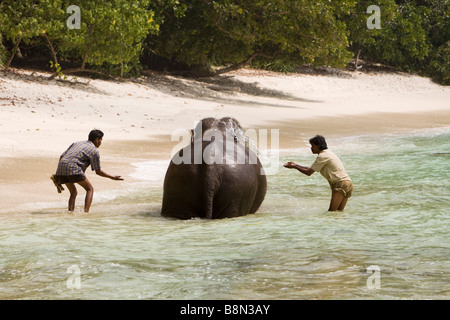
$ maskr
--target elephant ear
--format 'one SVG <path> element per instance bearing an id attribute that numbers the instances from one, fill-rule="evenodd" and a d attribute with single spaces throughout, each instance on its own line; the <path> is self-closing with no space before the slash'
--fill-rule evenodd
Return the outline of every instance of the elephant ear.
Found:
<path id="1" fill-rule="evenodd" d="M 196 139 L 198 137 L 203 137 L 203 136 L 205 132 L 206 131 L 212 128 L 216 125 L 217 119 L 210 117 L 208 118 L 204 118 L 198 122 L 194 129 L 192 130 L 193 132 L 193 136 L 192 141 Z"/>
<path id="2" fill-rule="evenodd" d="M 243 129 L 240 124 L 239 121 L 234 118 L 231 118 L 231 119 L 235 125 L 238 129 L 243 130 Z"/>
<path id="3" fill-rule="evenodd" d="M 220 122 L 224 124 L 226 126 L 231 128 L 240 129 L 242 130 L 242 128 L 239 122 L 239 121 L 234 118 L 230 117 L 224 117 L 220 119 Z"/>

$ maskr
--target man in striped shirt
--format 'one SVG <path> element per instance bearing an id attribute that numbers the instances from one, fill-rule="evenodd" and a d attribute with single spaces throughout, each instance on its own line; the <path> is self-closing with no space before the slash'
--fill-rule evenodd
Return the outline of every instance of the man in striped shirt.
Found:
<path id="1" fill-rule="evenodd" d="M 86 170 L 90 165 L 92 170 L 96 172 L 97 175 L 115 180 L 124 180 L 119 176 L 112 176 L 106 173 L 101 169 L 100 162 L 100 155 L 98 149 L 102 142 L 103 132 L 99 130 L 92 130 L 90 133 L 87 141 L 74 142 L 60 157 L 56 173 L 52 178 L 56 185 L 65 184 L 70 192 L 70 196 L 68 205 L 69 211 L 73 211 L 75 206 L 75 202 L 77 194 L 75 183 L 77 183 L 83 187 L 86 191 L 84 211 L 89 212 L 93 197 L 94 190 L 91 184 L 84 174 Z"/>

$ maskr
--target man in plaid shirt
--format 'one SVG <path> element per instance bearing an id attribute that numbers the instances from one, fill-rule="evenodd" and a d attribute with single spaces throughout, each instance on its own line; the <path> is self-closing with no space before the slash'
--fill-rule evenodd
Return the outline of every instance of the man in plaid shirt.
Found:
<path id="1" fill-rule="evenodd" d="M 92 170 L 96 172 L 97 175 L 115 180 L 124 180 L 119 176 L 112 176 L 106 173 L 101 169 L 100 162 L 100 155 L 98 149 L 102 142 L 103 132 L 99 130 L 92 130 L 89 135 L 88 140 L 73 143 L 60 157 L 56 173 L 51 178 L 57 187 L 59 192 L 64 189 L 61 184 L 66 185 L 70 193 L 69 204 L 68 202 L 69 211 L 74 211 L 75 203 L 77 192 L 75 182 L 82 186 L 86 191 L 84 211 L 89 212 L 93 197 L 94 190 L 91 184 L 84 174 L 90 164 Z"/>

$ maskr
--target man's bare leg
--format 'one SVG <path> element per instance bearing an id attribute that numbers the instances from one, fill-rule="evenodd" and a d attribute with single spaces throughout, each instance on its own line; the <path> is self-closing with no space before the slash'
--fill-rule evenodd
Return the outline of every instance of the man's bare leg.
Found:
<path id="1" fill-rule="evenodd" d="M 88 179 L 86 179 L 77 183 L 82 186 L 86 191 L 85 204 L 84 208 L 84 212 L 88 213 L 90 209 L 90 207 L 92 203 L 93 198 L 94 190 L 93 186 L 91 184 Z"/>
<path id="2" fill-rule="evenodd" d="M 347 200 L 342 193 L 338 192 L 334 192 L 333 191 L 332 196 L 330 203 L 330 206 L 328 211 L 337 211 L 337 210 L 341 211 L 344 209 L 347 202 Z"/>
<path id="3" fill-rule="evenodd" d="M 349 198 L 344 198 L 341 202 L 341 204 L 339 206 L 338 211 L 344 211 L 344 209 L 347 203 L 348 199 Z"/>
<path id="4" fill-rule="evenodd" d="M 74 211 L 76 196 L 77 198 L 77 191 L 76 186 L 72 183 L 66 183 L 66 185 L 70 193 L 70 197 L 68 203 L 68 210 L 70 211 Z"/>

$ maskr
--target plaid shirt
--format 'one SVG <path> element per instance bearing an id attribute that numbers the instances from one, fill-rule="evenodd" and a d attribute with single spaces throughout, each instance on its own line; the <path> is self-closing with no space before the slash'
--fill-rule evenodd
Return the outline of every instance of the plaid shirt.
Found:
<path id="1" fill-rule="evenodd" d="M 93 171 L 100 170 L 100 155 L 98 150 L 95 146 L 91 141 L 80 141 L 72 144 L 61 156 L 59 161 L 57 170 L 56 175 L 66 176 L 73 175 L 82 175 L 90 164 Z"/>

